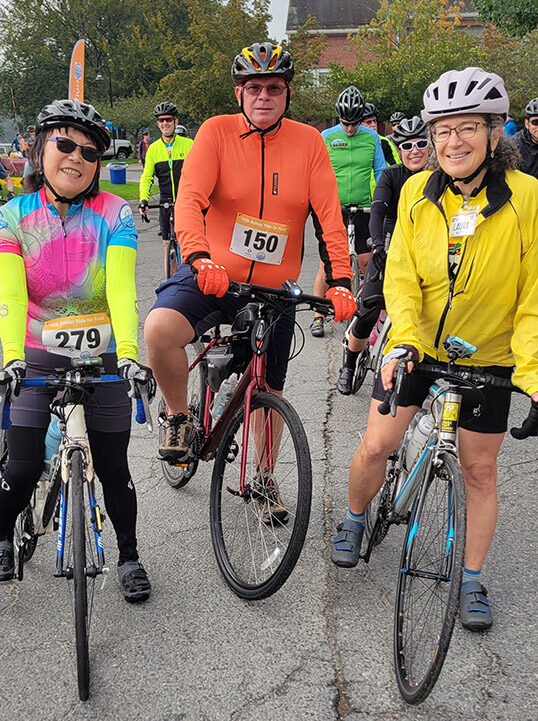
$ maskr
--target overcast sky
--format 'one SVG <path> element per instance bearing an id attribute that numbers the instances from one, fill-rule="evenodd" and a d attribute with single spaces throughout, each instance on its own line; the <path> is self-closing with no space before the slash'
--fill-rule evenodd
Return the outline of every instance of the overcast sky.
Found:
<path id="1" fill-rule="evenodd" d="M 286 22 L 288 10 L 289 0 L 270 0 L 269 10 L 273 18 L 273 19 L 269 25 L 269 30 L 271 37 L 278 41 L 282 40 L 285 34 Z"/>

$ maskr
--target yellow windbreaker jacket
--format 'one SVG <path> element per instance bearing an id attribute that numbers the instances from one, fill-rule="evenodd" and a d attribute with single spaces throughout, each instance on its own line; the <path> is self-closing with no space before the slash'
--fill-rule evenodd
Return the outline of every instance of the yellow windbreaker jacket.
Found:
<path id="1" fill-rule="evenodd" d="M 413 176 L 403 186 L 398 208 L 398 218 L 388 254 L 384 285 L 386 307 L 393 323 L 385 353 L 401 343 L 417 347 L 421 358 L 426 354 L 441 360 L 448 360 L 441 343 L 447 334 L 456 335 L 477 346 L 476 355 L 462 364 L 481 366 L 517 366 L 511 381 L 528 394 L 538 391 L 538 180 L 519 171 L 511 170 L 501 174 L 488 172 L 480 190 L 468 203 L 480 206 L 475 234 L 460 238 L 462 244 L 458 272 L 453 276 L 448 266 L 449 220 L 463 205 L 463 196 L 451 189 L 448 176 L 441 171 L 424 171 Z"/>

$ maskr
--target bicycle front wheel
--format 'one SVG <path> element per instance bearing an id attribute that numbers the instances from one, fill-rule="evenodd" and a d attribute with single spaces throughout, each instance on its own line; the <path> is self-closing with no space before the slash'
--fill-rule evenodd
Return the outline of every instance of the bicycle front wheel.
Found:
<path id="1" fill-rule="evenodd" d="M 270 393 L 259 393 L 253 397 L 249 419 L 244 419 L 244 406 L 237 411 L 223 437 L 218 450 L 213 469 L 210 498 L 210 522 L 213 545 L 218 565 L 228 585 L 238 596 L 250 600 L 262 599 L 275 593 L 289 577 L 299 557 L 306 535 L 310 513 L 312 482 L 311 461 L 307 438 L 298 415 L 291 405 L 281 397 Z M 240 488 L 241 465 L 243 454 L 245 463 L 244 490 Z M 244 423 L 248 423 L 248 445 L 243 447 Z"/>
<path id="2" fill-rule="evenodd" d="M 188 376 L 187 395 L 187 400 L 189 412 L 193 420 L 199 436 L 202 432 L 206 398 L 207 368 L 206 360 L 202 360 L 190 372 Z M 161 467 L 166 481 L 171 487 L 177 489 L 186 485 L 194 475 L 198 467 L 199 440 L 197 439 L 194 445 L 194 454 L 187 465 L 174 465 L 162 460 Z M 189 366 L 202 351 L 204 347 L 203 342 L 195 341 L 186 348 Z M 166 413 L 165 400 L 161 400 L 158 407 L 159 417 Z M 164 428 L 160 424 L 159 431 L 159 439 L 161 443 L 164 439 Z"/>
<path id="3" fill-rule="evenodd" d="M 358 295 L 361 285 L 361 276 L 357 256 L 354 252 L 350 256 L 350 262 L 353 275 L 352 274 L 351 287 L 351 291 L 354 297 Z"/>
<path id="4" fill-rule="evenodd" d="M 71 465 L 69 488 L 71 502 L 72 524 L 72 571 L 74 587 L 74 606 L 77 670 L 79 697 L 82 701 L 86 701 L 89 696 L 90 666 L 89 659 L 89 619 L 90 621 L 86 567 L 86 538 L 84 500 L 83 494 L 84 486 L 84 478 L 83 457 L 80 451 L 74 451 L 70 459 Z"/>
<path id="5" fill-rule="evenodd" d="M 448 650 L 458 606 L 462 572 L 465 540 L 465 497 L 462 475 L 457 461 L 451 454 L 441 453 L 437 467 L 432 466 L 422 486 L 412 509 L 403 548 L 396 600 L 394 632 L 394 650 L 396 677 L 401 694 L 408 703 L 420 703 L 429 695 L 439 675 Z"/>

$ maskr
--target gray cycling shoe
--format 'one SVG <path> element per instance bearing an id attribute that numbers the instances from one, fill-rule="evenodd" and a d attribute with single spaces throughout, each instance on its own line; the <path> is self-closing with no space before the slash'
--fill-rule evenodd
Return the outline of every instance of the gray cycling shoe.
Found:
<path id="1" fill-rule="evenodd" d="M 480 582 L 470 581 L 462 584 L 460 592 L 459 615 L 463 626 L 472 631 L 481 631 L 489 629 L 493 624 L 490 604 L 487 598 L 487 589 Z"/>
<path id="2" fill-rule="evenodd" d="M 331 559 L 334 564 L 341 567 L 350 568 L 356 566 L 359 560 L 361 544 L 364 531 L 364 524 L 353 521 L 349 519 L 346 519 L 337 525 L 335 534 L 332 540 Z"/>
<path id="3" fill-rule="evenodd" d="M 15 574 L 15 567 L 13 543 L 6 539 L 0 542 L 0 582 L 11 580 Z"/>
<path id="4" fill-rule="evenodd" d="M 117 567 L 118 575 L 124 596 L 126 601 L 135 603 L 144 601 L 149 598 L 151 591 L 151 585 L 146 572 L 142 564 L 138 561 L 126 561 Z"/>

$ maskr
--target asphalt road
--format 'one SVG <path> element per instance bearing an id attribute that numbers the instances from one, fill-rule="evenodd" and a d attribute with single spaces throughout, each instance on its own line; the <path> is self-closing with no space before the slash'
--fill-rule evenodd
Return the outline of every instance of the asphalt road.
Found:
<path id="1" fill-rule="evenodd" d="M 536 629 L 537 548 L 534 515 L 536 500 L 536 441 L 505 441 L 500 460 L 500 520 L 485 572 L 496 622 L 488 634 L 470 634 L 457 623 L 445 666 L 431 696 L 419 707 L 407 707 L 398 694 L 392 664 L 393 608 L 402 529 L 392 529 L 370 563 L 351 570 L 336 569 L 329 561 L 329 538 L 346 505 L 347 468 L 366 422 L 371 381 L 352 399 L 335 393 L 335 373 L 339 366 L 341 327 L 331 328 L 325 339 L 313 339 L 308 332 L 309 313 L 302 313 L 300 322 L 307 332 L 305 349 L 290 365 L 286 395 L 299 412 L 309 437 L 314 471 L 313 505 L 307 540 L 295 572 L 276 595 L 261 602 L 246 603 L 233 595 L 221 578 L 212 553 L 208 517 L 209 464 L 203 464 L 187 487 L 176 492 L 164 483 L 156 456 L 157 435 L 135 425 L 129 456 L 139 500 L 139 549 L 154 586 L 150 602 L 133 608 L 123 601 L 114 570 L 114 539 L 108 522 L 103 533 L 112 573 L 96 601 L 91 640 L 91 698 L 85 705 L 77 701 L 72 618 L 64 582 L 53 578 L 55 536 L 42 537 L 24 580 L 0 585 L 0 674 L 1 684 L 0 721 L 78 721 L 100 719 L 119 721 L 348 721 L 406 719 L 445 721 L 530 721 L 536 719 L 537 634 Z M 142 320 L 151 306 L 161 272 L 162 245 L 156 234 L 156 217 L 141 230 L 137 279 Z M 309 229 L 302 281 L 310 290 L 317 266 L 316 245 Z M 518 397 L 513 404 L 514 421 L 526 411 L 527 403 Z"/>

